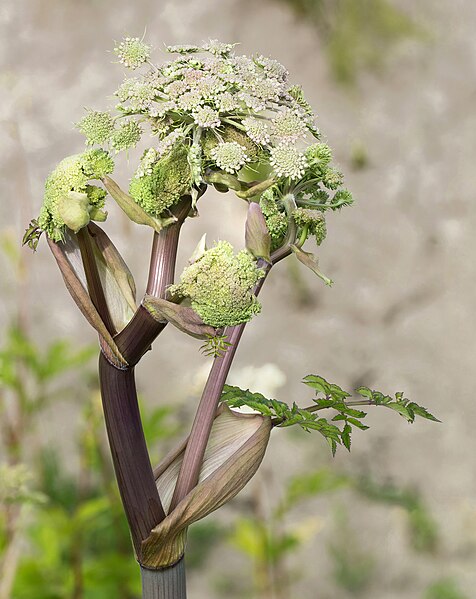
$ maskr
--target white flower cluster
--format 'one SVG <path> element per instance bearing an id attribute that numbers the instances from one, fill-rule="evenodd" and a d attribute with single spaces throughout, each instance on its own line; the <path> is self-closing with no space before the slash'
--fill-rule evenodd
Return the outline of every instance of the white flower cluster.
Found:
<path id="1" fill-rule="evenodd" d="M 161 139 L 170 139 L 170 135 L 179 129 L 191 143 L 197 128 L 210 131 L 218 143 L 209 154 L 204 166 L 235 173 L 248 162 L 257 161 L 268 163 L 278 177 L 287 177 L 294 180 L 301 176 L 306 163 L 303 152 L 306 144 L 303 140 L 316 132 L 313 115 L 302 97 L 302 93 L 298 96 L 288 81 L 288 73 L 284 66 L 275 60 L 262 56 L 249 57 L 234 54 L 234 45 L 211 40 L 201 46 L 195 45 L 167 46 L 166 51 L 179 56 L 140 77 L 126 79 L 115 94 L 120 101 L 117 108 L 123 114 L 150 120 L 153 132 Z M 228 127 L 243 132 L 249 140 L 248 144 L 227 137 L 221 133 Z M 118 47 L 125 56 L 125 50 L 137 46 L 137 38 L 128 38 Z M 256 147 L 256 152 L 249 152 L 249 142 Z M 163 153 L 159 149 L 157 159 Z"/>
<path id="2" fill-rule="evenodd" d="M 150 68 L 144 73 L 126 79 L 115 93 L 119 102 L 116 108 L 120 117 L 128 117 L 128 124 L 106 141 L 116 151 L 135 146 L 147 123 L 157 142 L 153 148 L 144 154 L 138 169 L 138 176 L 150 173 L 154 164 L 180 142 L 186 147 L 194 185 L 203 182 L 208 169 L 238 175 L 243 166 L 266 175 L 287 186 L 303 188 L 302 181 L 321 181 L 329 189 L 337 189 L 341 182 L 325 161 L 309 159 L 308 150 L 319 135 L 312 109 L 306 100 L 300 87 L 289 82 L 287 69 L 277 61 L 261 55 L 252 57 L 236 54 L 234 45 L 211 40 L 201 45 L 167 46 L 166 51 L 174 57 L 161 65 L 151 65 L 149 55 L 150 47 L 137 38 L 127 38 L 114 49 L 120 61 L 132 70 L 148 64 Z M 92 113 L 77 126 L 87 135 L 89 144 L 101 143 L 106 137 L 105 130 L 112 118 L 105 113 L 100 118 Z M 141 125 L 133 128 L 132 120 Z"/>
<path id="3" fill-rule="evenodd" d="M 140 67 L 143 63 L 147 62 L 150 56 L 150 47 L 137 37 L 133 38 L 125 37 L 118 46 L 114 48 L 114 52 L 118 57 L 120 62 L 128 68 L 133 69 Z"/>
<path id="4" fill-rule="evenodd" d="M 216 147 L 212 149 L 211 154 L 217 165 L 221 169 L 229 173 L 236 173 L 248 160 L 245 148 L 235 141 L 230 142 L 225 142 L 219 143 Z"/>

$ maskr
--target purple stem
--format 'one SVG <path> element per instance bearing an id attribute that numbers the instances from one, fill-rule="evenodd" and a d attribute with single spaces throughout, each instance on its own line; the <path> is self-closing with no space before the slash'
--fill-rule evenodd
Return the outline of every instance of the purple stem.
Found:
<path id="1" fill-rule="evenodd" d="M 169 511 L 175 508 L 180 501 L 196 486 L 217 408 L 223 389 L 227 377 L 246 323 L 243 323 L 234 327 L 227 327 L 224 333 L 230 345 L 226 351 L 215 358 L 200 401 L 192 427 Z M 271 266 L 260 261 L 259 265 L 265 270 L 265 276 L 260 280 L 255 289 L 255 295 L 258 295 L 260 291 Z"/>

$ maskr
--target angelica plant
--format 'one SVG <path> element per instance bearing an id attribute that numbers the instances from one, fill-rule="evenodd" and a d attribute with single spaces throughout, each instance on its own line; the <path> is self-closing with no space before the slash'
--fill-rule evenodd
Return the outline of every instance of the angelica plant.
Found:
<path id="1" fill-rule="evenodd" d="M 24 241 L 35 249 L 44 232 L 68 289 L 82 313 L 98 333 L 101 348 L 99 366 L 104 414 L 114 467 L 136 557 L 141 567 L 144 598 L 185 598 L 185 555 L 187 528 L 234 497 L 252 477 L 263 459 L 272 429 L 294 425 L 322 434 L 334 454 L 340 444 L 350 450 L 352 427 L 364 429 L 362 406 L 373 405 L 391 408 L 412 423 L 416 416 L 435 419 L 428 411 L 398 393 L 393 398 L 362 386 L 355 401 L 346 391 L 316 375 L 308 375 L 303 382 L 316 392 L 311 405 L 302 407 L 224 385 L 246 324 L 262 310 L 257 296 L 274 266 L 292 254 L 330 286 L 332 280 L 321 272 L 315 254 L 302 248 L 308 238 L 318 247 L 326 237 L 326 213 L 352 204 L 352 194 L 343 187 L 343 174 L 334 166 L 331 148 L 323 141 L 312 109 L 299 86 L 291 84 L 286 68 L 270 57 L 238 55 L 233 45 L 212 40 L 203 45 L 166 46 L 170 59 L 159 66 L 151 62 L 151 47 L 139 38 L 126 38 L 114 48 L 119 62 L 135 73 L 124 80 L 116 91 L 117 105 L 109 111 L 88 110 L 76 126 L 85 137 L 86 151 L 63 159 L 47 179 L 43 206 L 25 234 Z M 215 358 L 188 437 L 153 470 L 146 446 L 138 407 L 134 375 L 135 367 L 169 322 L 182 332 L 203 341 L 201 350 Z M 247 207 L 243 249 L 222 240 L 208 246 L 204 235 L 179 278 L 174 275 L 180 231 L 187 219 L 198 216 L 198 206 L 209 186 L 222 193 L 230 192 Z M 105 222 L 107 193 L 134 223 L 152 228 L 153 238 L 146 293 L 137 306 L 134 278 L 115 246 L 97 222 Z M 131 177 L 128 192 L 120 188 L 112 177 L 115 155 L 141 143 L 146 146 Z M 242 405 L 252 409 L 252 413 L 239 412 Z"/>

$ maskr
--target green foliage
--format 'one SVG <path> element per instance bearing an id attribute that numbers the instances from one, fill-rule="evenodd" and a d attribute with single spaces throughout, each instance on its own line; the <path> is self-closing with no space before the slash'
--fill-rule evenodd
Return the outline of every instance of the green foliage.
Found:
<path id="1" fill-rule="evenodd" d="M 187 568 L 198 570 L 204 566 L 213 548 L 220 544 L 225 540 L 227 533 L 226 527 L 214 521 L 204 520 L 196 523 L 189 529 L 187 537 Z"/>
<path id="2" fill-rule="evenodd" d="M 65 340 L 56 340 L 44 349 L 36 345 L 18 327 L 11 327 L 6 333 L 4 345 L 0 350 L 0 386 L 15 393 L 24 413 L 32 414 L 42 409 L 56 397 L 62 394 L 66 396 L 71 395 L 70 391 L 56 387 L 53 391 L 52 384 L 65 372 L 85 365 L 95 353 L 95 349 L 90 347 L 77 349 Z"/>
<path id="3" fill-rule="evenodd" d="M 228 404 L 231 408 L 238 408 L 246 406 L 266 416 L 271 417 L 275 426 L 284 428 L 294 425 L 298 425 L 306 431 L 316 430 L 324 436 L 330 445 L 334 454 L 338 443 L 342 443 L 341 438 L 343 434 L 347 439 L 347 431 L 342 431 L 336 426 L 329 422 L 324 418 L 320 418 L 310 410 L 300 408 L 294 403 L 290 406 L 284 402 L 272 399 L 266 399 L 261 393 L 253 393 L 248 390 L 245 391 L 237 387 L 225 385 L 221 400 Z"/>
<path id="4" fill-rule="evenodd" d="M 393 410 L 400 414 L 408 422 L 413 423 L 417 416 L 436 422 L 440 422 L 437 418 L 430 413 L 427 409 L 405 398 L 403 392 L 397 392 L 393 398 L 380 392 L 371 390 L 367 387 L 362 386 L 355 390 L 361 396 L 368 399 L 368 404 L 371 405 L 383 406 Z"/>
<path id="5" fill-rule="evenodd" d="M 205 356 L 209 356 L 215 357 L 224 355 L 224 354 L 231 345 L 227 340 L 227 335 L 207 335 L 205 341 L 200 348 L 200 350 Z"/>
<path id="6" fill-rule="evenodd" d="M 396 43 L 408 39 L 422 39 L 424 35 L 423 28 L 398 8 L 394 7 L 390 0 L 362 0 L 358 2 L 351 0 L 281 0 L 292 6 L 296 12 L 314 25 L 323 39 L 327 49 L 328 58 L 333 74 L 337 81 L 348 84 L 354 82 L 359 71 L 366 69 L 374 70 L 380 68 Z"/>
<path id="7" fill-rule="evenodd" d="M 444 578 L 430 585 L 426 591 L 423 599 L 469 599 L 469 597 L 460 590 L 456 581 L 450 578 Z"/>
<path id="8" fill-rule="evenodd" d="M 317 431 L 325 437 L 331 448 L 333 455 L 340 443 L 350 451 L 353 427 L 363 430 L 370 428 L 361 421 L 367 416 L 367 412 L 355 408 L 359 406 L 370 405 L 383 406 L 395 411 L 412 424 L 417 416 L 434 421 L 440 422 L 423 407 L 405 398 L 402 393 L 397 392 L 394 398 L 362 386 L 355 390 L 361 396 L 361 400 L 347 401 L 352 395 L 335 384 L 328 383 L 323 377 L 316 375 L 308 375 L 302 381 L 316 391 L 313 405 L 306 408 L 301 408 L 295 403 L 290 405 L 278 400 L 265 398 L 262 394 L 252 392 L 231 386 L 225 385 L 221 400 L 225 402 L 232 408 L 238 408 L 246 406 L 272 419 L 275 426 L 282 427 L 297 425 L 309 432 L 313 430 Z M 337 413 L 329 420 L 317 416 L 316 412 L 329 408 Z M 342 424 L 340 429 L 336 423 Z"/>
<path id="9" fill-rule="evenodd" d="M 370 477 L 355 477 L 352 483 L 356 491 L 366 498 L 377 502 L 402 507 L 408 516 L 408 531 L 412 547 L 418 552 L 431 553 L 435 552 L 438 547 L 439 539 L 437 523 L 429 511 L 418 492 L 414 489 L 399 488 L 390 483 L 380 484 Z"/>
<path id="10" fill-rule="evenodd" d="M 342 510 L 338 510 L 337 515 L 337 526 L 328 547 L 330 555 L 333 561 L 333 578 L 336 584 L 344 589 L 352 595 L 357 596 L 362 595 L 369 587 L 377 567 L 376 561 L 373 555 L 369 552 L 362 549 L 355 536 L 349 524 L 347 514 Z"/>

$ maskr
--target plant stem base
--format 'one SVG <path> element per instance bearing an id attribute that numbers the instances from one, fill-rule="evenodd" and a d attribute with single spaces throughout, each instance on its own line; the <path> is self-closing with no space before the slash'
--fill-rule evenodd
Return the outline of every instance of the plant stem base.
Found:
<path id="1" fill-rule="evenodd" d="M 141 567 L 142 587 L 142 599 L 186 599 L 186 582 L 184 557 L 178 563 L 171 567 L 159 570 L 152 570 Z"/>

